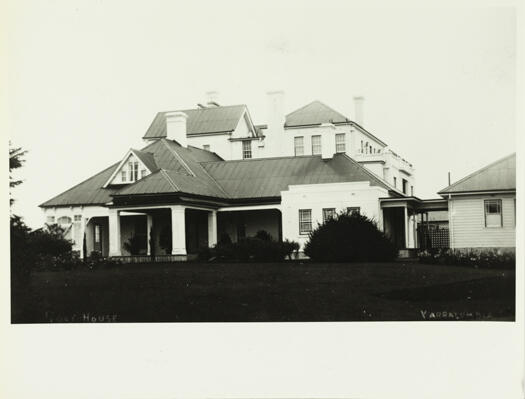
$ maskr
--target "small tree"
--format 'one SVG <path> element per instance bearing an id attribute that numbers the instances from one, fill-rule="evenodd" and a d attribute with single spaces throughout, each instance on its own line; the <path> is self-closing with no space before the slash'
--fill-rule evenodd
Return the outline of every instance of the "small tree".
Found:
<path id="1" fill-rule="evenodd" d="M 396 255 L 396 250 L 390 239 L 381 231 L 377 227 L 376 223 L 372 220 L 361 214 L 355 212 L 353 213 L 341 213 L 330 219 L 312 231 L 306 244 L 304 250 L 305 254 L 315 261 L 334 262 L 379 261 L 388 261 L 394 259 Z"/>

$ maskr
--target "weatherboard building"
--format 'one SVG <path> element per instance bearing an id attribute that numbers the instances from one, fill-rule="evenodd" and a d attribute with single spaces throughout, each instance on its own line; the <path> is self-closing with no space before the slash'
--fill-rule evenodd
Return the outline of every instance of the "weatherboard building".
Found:
<path id="1" fill-rule="evenodd" d="M 214 99 L 191 110 L 158 112 L 143 138 L 147 142 L 143 148 L 124 150 L 120 159 L 97 174 L 40 205 L 43 210 L 46 223 L 56 223 L 64 227 L 76 250 L 83 256 L 97 250 L 105 256 L 130 256 L 125 243 L 133 238 L 141 245 L 140 253 L 170 260 L 185 259 L 203 247 L 216 245 L 219 237 L 227 235 L 233 241 L 256 234 L 258 230 L 266 230 L 276 240 L 290 239 L 304 245 L 310 231 L 338 211 L 358 211 L 375 220 L 401 249 L 417 247 L 416 219 L 423 211 L 446 208 L 446 200 L 423 201 L 414 196 L 414 169 L 411 164 L 389 149 L 387 145 L 361 126 L 362 98 L 356 98 L 356 121 L 351 120 L 319 101 L 315 101 L 285 116 L 283 92 L 272 92 L 268 95 L 269 113 L 267 125 L 254 125 L 246 105 L 221 106 Z"/>

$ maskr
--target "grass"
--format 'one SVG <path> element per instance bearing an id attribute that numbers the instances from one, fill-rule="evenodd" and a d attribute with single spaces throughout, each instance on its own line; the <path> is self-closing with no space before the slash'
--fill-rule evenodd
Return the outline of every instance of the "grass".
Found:
<path id="1" fill-rule="evenodd" d="M 81 270 L 33 273 L 28 287 L 12 299 L 12 323 L 81 322 L 241 322 L 320 321 L 398 321 L 423 320 L 515 320 L 515 270 L 492 270 L 440 265 L 428 265 L 413 263 L 341 264 L 292 263 L 258 264 L 216 264 L 180 263 L 176 264 L 157 264 L 123 265 L 107 270 Z"/>

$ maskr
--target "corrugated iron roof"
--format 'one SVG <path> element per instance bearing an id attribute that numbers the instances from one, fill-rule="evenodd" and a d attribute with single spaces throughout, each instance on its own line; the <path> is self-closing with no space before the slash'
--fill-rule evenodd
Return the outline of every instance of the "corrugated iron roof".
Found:
<path id="1" fill-rule="evenodd" d="M 187 135 L 222 132 L 230 132 L 234 131 L 241 117 L 246 109 L 246 105 L 234 105 L 230 106 L 223 106 L 181 110 L 188 115 L 187 124 Z M 166 112 L 158 112 L 143 138 L 145 139 L 160 138 L 166 137 Z"/>
<path id="2" fill-rule="evenodd" d="M 287 190 L 290 185 L 365 181 L 369 181 L 373 185 L 379 186 L 390 190 L 391 188 L 380 179 L 344 154 L 336 154 L 332 159 L 324 160 L 319 156 L 311 156 L 268 158 L 233 161 L 203 163 L 204 167 L 209 173 L 223 188 L 229 194 L 230 198 L 240 199 L 274 197 L 279 197 L 282 190 Z"/>
<path id="3" fill-rule="evenodd" d="M 213 153 L 193 147 L 186 148 L 171 140 L 160 139 L 143 149 L 140 153 L 150 153 L 152 158 L 147 162 L 154 162 L 158 167 L 156 171 L 132 184 L 101 188 L 118 165 L 116 164 L 78 185 L 41 205 L 41 207 L 79 205 L 102 205 L 110 201 L 112 197 L 146 194 L 156 194 L 179 193 L 226 199 L 256 199 L 277 197 L 291 185 L 366 181 L 392 191 L 392 187 L 345 154 L 336 154 L 333 158 L 325 160 L 318 156 L 268 158 L 232 161 L 225 161 Z"/>
<path id="4" fill-rule="evenodd" d="M 516 154 L 513 153 L 469 175 L 453 184 L 438 192 L 438 194 L 464 193 L 468 192 L 491 191 L 509 191 L 516 190 Z"/>
<path id="5" fill-rule="evenodd" d="M 285 126 L 288 127 L 296 126 L 315 125 L 325 123 L 341 123 L 350 122 L 350 120 L 346 117 L 320 101 L 316 100 L 294 111 L 286 116 Z"/>

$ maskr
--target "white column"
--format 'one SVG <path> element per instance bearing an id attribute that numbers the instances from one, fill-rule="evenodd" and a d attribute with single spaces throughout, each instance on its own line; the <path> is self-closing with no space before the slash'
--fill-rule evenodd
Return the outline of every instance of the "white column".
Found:
<path id="1" fill-rule="evenodd" d="M 405 206 L 404 209 L 404 221 L 405 239 L 405 248 L 408 248 L 409 246 L 409 232 L 408 213 L 407 206 Z"/>
<path id="2" fill-rule="evenodd" d="M 119 211 L 115 209 L 109 209 L 109 256 L 121 256 L 121 239 L 120 218 Z"/>
<path id="3" fill-rule="evenodd" d="M 413 248 L 417 248 L 418 247 L 417 242 L 417 215 L 414 210 L 413 219 L 413 229 L 414 243 Z"/>
<path id="4" fill-rule="evenodd" d="M 209 212 L 208 213 L 208 245 L 210 248 L 217 244 L 217 211 L 213 210 Z"/>
<path id="5" fill-rule="evenodd" d="M 146 226 L 147 232 L 146 236 L 147 238 L 147 255 L 151 255 L 151 244 L 152 236 L 151 232 L 153 224 L 153 219 L 152 215 L 148 214 L 147 215 L 147 228 Z"/>
<path id="6" fill-rule="evenodd" d="M 169 207 L 171 208 L 172 235 L 172 255 L 187 255 L 186 251 L 185 222 L 185 207 L 179 205 Z"/>

